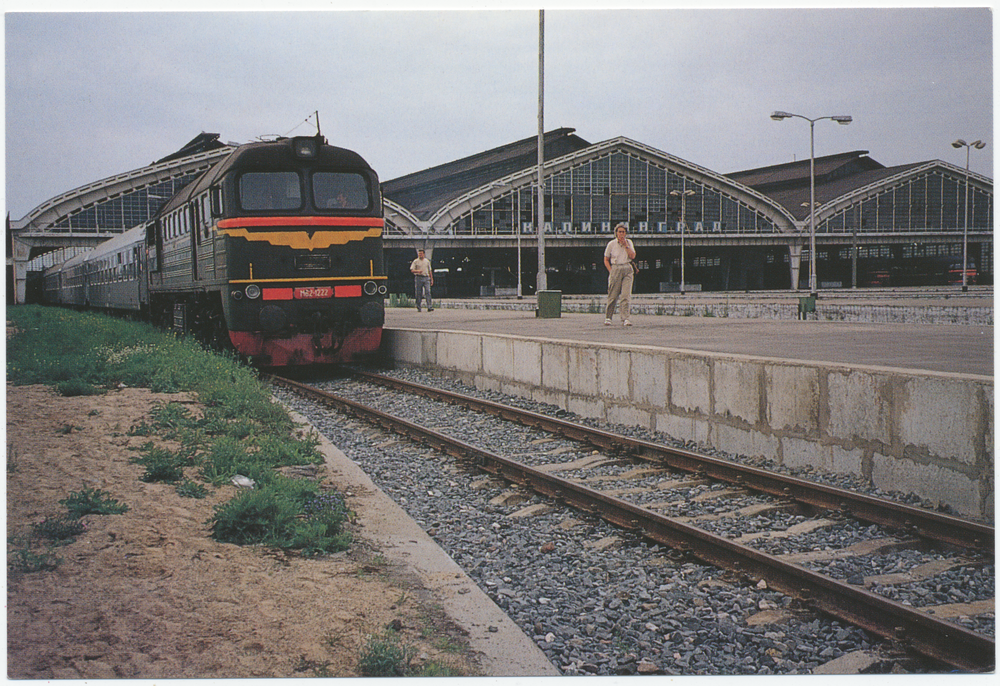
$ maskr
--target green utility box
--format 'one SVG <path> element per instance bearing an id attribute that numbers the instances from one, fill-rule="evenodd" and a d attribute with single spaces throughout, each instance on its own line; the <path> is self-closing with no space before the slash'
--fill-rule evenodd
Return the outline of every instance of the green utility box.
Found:
<path id="1" fill-rule="evenodd" d="M 798 301 L 798 319 L 803 320 L 808 319 L 810 314 L 815 314 L 816 310 L 816 297 L 800 297 Z"/>
<path id="2" fill-rule="evenodd" d="M 549 290 L 543 290 L 537 292 L 537 304 L 536 317 L 543 318 L 559 318 L 561 315 L 561 291 Z"/>

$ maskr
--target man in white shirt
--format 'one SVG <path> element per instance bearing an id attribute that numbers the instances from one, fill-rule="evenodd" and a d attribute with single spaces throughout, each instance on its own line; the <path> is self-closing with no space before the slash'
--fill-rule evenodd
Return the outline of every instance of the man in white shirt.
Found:
<path id="1" fill-rule="evenodd" d="M 627 226 L 620 222 L 615 228 L 615 239 L 609 242 L 604 253 L 604 262 L 609 274 L 605 326 L 611 325 L 616 306 L 620 302 L 620 309 L 623 326 L 630 326 L 630 300 L 634 275 L 632 264 L 636 254 L 633 242 L 627 236 Z"/>
<path id="2" fill-rule="evenodd" d="M 425 256 L 425 250 L 419 249 L 417 258 L 411 262 L 410 269 L 411 273 L 414 274 L 416 306 L 417 311 L 421 312 L 421 302 L 425 298 L 428 312 L 433 311 L 431 296 L 431 288 L 433 284 L 433 272 L 430 261 Z"/>

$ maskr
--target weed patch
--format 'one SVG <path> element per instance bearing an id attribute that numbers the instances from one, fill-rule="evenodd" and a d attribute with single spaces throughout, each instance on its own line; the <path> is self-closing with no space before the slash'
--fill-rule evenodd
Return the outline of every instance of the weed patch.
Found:
<path id="1" fill-rule="evenodd" d="M 341 551 L 350 546 L 350 534 L 343 530 L 350 514 L 338 494 L 318 495 L 318 484 L 304 480 L 290 479 L 279 475 L 258 489 L 245 491 L 230 501 L 217 507 L 211 521 L 212 536 L 217 540 L 242 545 L 262 544 L 275 547 L 300 550 L 304 556 Z"/>
<path id="2" fill-rule="evenodd" d="M 155 392 L 193 392 L 204 410 L 196 414 L 184 402 L 161 403 L 147 418 L 129 430 L 130 435 L 162 438 L 178 442 L 181 447 L 174 452 L 148 441 L 133 461 L 143 467 L 142 481 L 172 484 L 183 497 L 205 497 L 208 491 L 185 475 L 185 468 L 196 467 L 199 479 L 213 485 L 227 484 L 237 474 L 254 480 L 255 490 L 241 492 L 231 501 L 218 507 L 212 521 L 212 535 L 217 539 L 240 544 L 260 544 L 301 550 L 306 555 L 344 550 L 351 540 L 343 529 L 349 515 L 340 498 L 320 496 L 318 483 L 281 476 L 275 468 L 323 463 L 314 437 L 296 438 L 294 425 L 286 410 L 274 401 L 255 371 L 232 356 L 210 352 L 192 339 L 174 336 L 143 323 L 123 321 L 101 315 L 37 306 L 21 306 L 7 311 L 15 333 L 8 341 L 7 371 L 10 384 L 54 384 L 63 392 L 97 392 L 122 386 L 146 387 Z M 107 494 L 86 490 L 63 501 L 76 519 L 84 514 L 124 512 L 127 507 L 107 499 Z M 66 434 L 76 428 L 66 424 Z"/>
<path id="3" fill-rule="evenodd" d="M 72 542 L 78 536 L 85 532 L 87 528 L 86 524 L 78 518 L 68 515 L 60 515 L 52 517 L 48 517 L 32 526 L 33 534 L 39 537 L 53 542 L 53 544 L 60 545 Z"/>
<path id="4" fill-rule="evenodd" d="M 175 489 L 179 496 L 197 499 L 201 499 L 206 498 L 209 492 L 207 488 L 201 484 L 187 479 L 176 485 Z"/>
<path id="5" fill-rule="evenodd" d="M 149 441 L 139 448 L 140 456 L 130 460 L 145 467 L 145 473 L 139 478 L 145 482 L 154 482 L 173 483 L 184 478 L 183 468 L 192 462 L 193 456 L 189 453 L 174 453 L 168 449 L 156 446 L 153 442 Z"/>
<path id="6" fill-rule="evenodd" d="M 99 489 L 85 489 L 81 491 L 71 493 L 69 497 L 58 502 L 65 505 L 69 511 L 69 516 L 77 519 L 88 514 L 108 515 L 117 514 L 122 514 L 128 511 L 128 506 L 117 501 L 108 493 Z"/>
<path id="7" fill-rule="evenodd" d="M 414 649 L 403 641 L 399 634 L 391 629 L 386 629 L 381 632 L 369 635 L 366 640 L 359 658 L 358 669 L 362 675 L 373 677 L 383 677 L 406 676 L 410 670 L 410 664 L 414 656 Z"/>
<path id="8" fill-rule="evenodd" d="M 107 392 L 103 389 L 99 388 L 88 382 L 81 379 L 71 379 L 57 383 L 56 389 L 59 394 L 66 397 L 99 395 Z"/>
<path id="9" fill-rule="evenodd" d="M 8 551 L 8 571 L 21 574 L 45 571 L 51 571 L 57 568 L 62 559 L 54 553 L 51 548 L 41 552 L 36 552 L 26 545 Z"/>

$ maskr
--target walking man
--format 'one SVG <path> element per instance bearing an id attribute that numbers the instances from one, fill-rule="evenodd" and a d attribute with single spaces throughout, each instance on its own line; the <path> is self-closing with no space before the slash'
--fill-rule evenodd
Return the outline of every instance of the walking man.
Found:
<path id="1" fill-rule="evenodd" d="M 636 255 L 634 245 L 631 239 L 627 238 L 627 226 L 620 222 L 615 228 L 615 239 L 609 242 L 604 253 L 604 262 L 609 274 L 605 326 L 611 325 L 617 304 L 619 303 L 623 326 L 630 326 L 630 301 L 634 275 L 632 263 Z"/>
<path id="2" fill-rule="evenodd" d="M 416 308 L 419 313 L 421 310 L 421 302 L 425 298 L 428 312 L 433 311 L 431 296 L 431 288 L 433 285 L 433 273 L 430 262 L 425 256 L 425 250 L 419 249 L 417 258 L 411 262 L 410 270 L 414 277 Z"/>

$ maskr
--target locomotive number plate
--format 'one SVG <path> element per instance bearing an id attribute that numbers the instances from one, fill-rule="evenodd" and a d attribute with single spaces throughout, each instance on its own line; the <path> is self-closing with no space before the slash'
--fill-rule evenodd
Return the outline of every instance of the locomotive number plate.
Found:
<path id="1" fill-rule="evenodd" d="M 297 299 L 308 299 L 329 298 L 333 296 L 333 288 L 328 286 L 321 287 L 312 287 L 296 288 L 293 296 Z"/>

